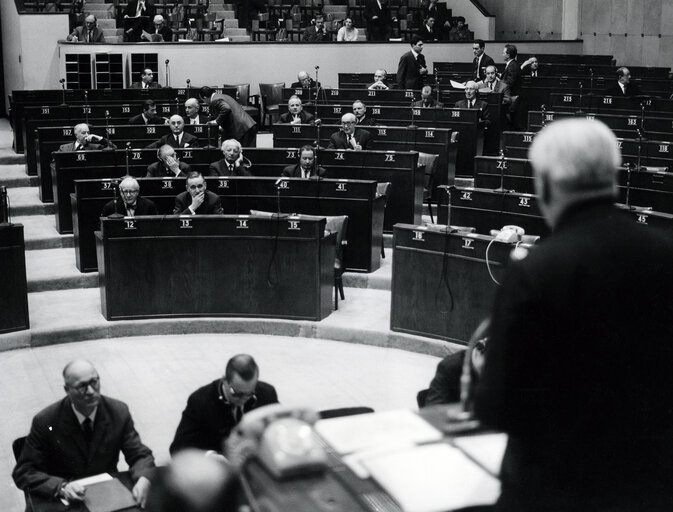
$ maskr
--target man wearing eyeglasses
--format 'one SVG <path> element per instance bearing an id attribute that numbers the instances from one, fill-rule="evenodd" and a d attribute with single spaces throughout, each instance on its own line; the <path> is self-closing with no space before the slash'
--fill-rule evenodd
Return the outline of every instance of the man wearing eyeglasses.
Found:
<path id="1" fill-rule="evenodd" d="M 243 415 L 253 409 L 278 402 L 276 390 L 272 385 L 258 380 L 259 369 L 253 357 L 247 354 L 240 354 L 233 357 L 228 361 L 224 376 L 196 390 L 189 397 L 173 441 L 169 449 L 171 454 L 187 448 L 197 448 L 212 454 L 222 452 L 224 442 L 232 430 L 240 421 Z"/>
<path id="2" fill-rule="evenodd" d="M 137 180 L 131 176 L 127 176 L 119 184 L 119 197 L 106 203 L 101 214 L 102 217 L 107 217 L 114 214 L 120 214 L 124 216 L 132 217 L 146 215 L 159 215 L 155 204 L 151 200 L 139 197 L 140 186 Z"/>
<path id="3" fill-rule="evenodd" d="M 342 116 L 341 121 L 341 130 L 332 134 L 329 141 L 328 149 L 356 150 L 357 151 L 367 149 L 371 140 L 371 136 L 370 132 L 364 129 L 356 129 L 357 120 L 355 115 L 351 113 L 347 113 Z"/>
<path id="4" fill-rule="evenodd" d="M 66 397 L 42 410 L 34 417 L 30 431 L 13 473 L 14 480 L 18 488 L 46 499 L 63 499 L 70 503 L 82 502 L 86 489 L 74 480 L 102 473 L 116 472 L 120 450 L 124 454 L 134 486 L 132 492 L 137 503 L 144 507 L 150 484 L 149 479 L 155 467 L 152 451 L 141 442 L 126 404 L 100 394 L 100 380 L 97 371 L 90 362 L 83 360 L 73 360 L 64 367 L 63 374 Z"/>

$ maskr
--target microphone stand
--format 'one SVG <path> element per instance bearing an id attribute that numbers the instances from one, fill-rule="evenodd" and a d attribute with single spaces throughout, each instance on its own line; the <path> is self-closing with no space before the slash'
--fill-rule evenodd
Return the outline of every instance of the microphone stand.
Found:
<path id="1" fill-rule="evenodd" d="M 414 102 L 415 98 L 413 95 L 410 103 L 411 115 L 411 122 L 409 126 L 409 128 L 413 128 L 414 129 L 416 128 L 415 121 L 415 115 Z"/>
<path id="2" fill-rule="evenodd" d="M 176 110 L 176 115 L 180 115 L 179 110 L 179 98 L 177 97 L 175 98 Z"/>
<path id="3" fill-rule="evenodd" d="M 59 81 L 62 91 L 62 106 L 67 106 L 66 99 L 65 80 L 66 79 L 61 78 Z"/>
<path id="4" fill-rule="evenodd" d="M 645 132 L 644 128 L 645 108 L 646 108 L 645 101 L 641 101 L 640 105 L 641 109 L 640 121 L 639 134 L 639 142 L 640 140 L 641 142 L 644 137 Z"/>
<path id="5" fill-rule="evenodd" d="M 120 219 L 125 217 L 118 211 L 118 206 L 117 201 L 118 199 L 117 190 L 119 186 L 119 181 L 115 179 L 111 180 L 113 192 L 114 209 L 114 213 L 107 217 L 109 218 Z"/>
<path id="6" fill-rule="evenodd" d="M 127 142 L 126 144 L 125 153 L 125 163 L 126 175 L 130 177 L 129 166 L 129 156 L 131 148 L 131 142 Z"/>
<path id="7" fill-rule="evenodd" d="M 320 89 L 319 82 L 319 66 L 315 66 L 316 85 L 315 89 L 314 106 L 314 119 L 318 119 L 318 103 L 319 87 Z M 310 97 L 309 95 L 309 99 L 310 101 Z"/>
<path id="8" fill-rule="evenodd" d="M 632 209 L 630 202 L 630 196 L 631 178 L 632 168 L 633 164 L 627 162 L 626 166 L 627 170 L 627 179 L 626 196 L 625 203 L 628 209 Z M 638 169 L 640 169 L 639 164 L 640 166 L 640 155 L 638 155 Z"/>
<path id="9" fill-rule="evenodd" d="M 473 339 L 470 342 L 464 356 L 460 381 L 460 406 L 459 410 L 451 409 L 447 412 L 447 420 L 450 424 L 445 427 L 444 431 L 459 432 L 476 429 L 480 425 L 479 421 L 474 418 L 470 396 L 470 390 L 472 383 L 472 355 L 477 345 L 478 339 Z"/>
<path id="10" fill-rule="evenodd" d="M 641 170 L 642 148 L 642 144 L 643 136 L 641 128 L 637 128 L 638 139 L 637 156 L 637 170 Z"/>
<path id="11" fill-rule="evenodd" d="M 190 93 L 191 89 L 191 81 L 188 77 L 186 80 L 187 90 L 187 98 L 189 98 L 191 97 Z"/>
<path id="12" fill-rule="evenodd" d="M 85 115 L 85 121 L 88 126 L 89 123 L 89 119 L 88 110 L 89 105 L 88 104 L 88 91 L 86 90 L 84 91 L 85 101 L 84 107 Z"/>
<path id="13" fill-rule="evenodd" d="M 438 108 L 440 97 L 440 84 L 441 80 L 438 75 L 438 70 L 436 67 L 434 71 L 435 71 L 436 91 L 436 106 L 434 107 Z"/>
<path id="14" fill-rule="evenodd" d="M 542 115 L 541 120 L 541 128 L 544 128 L 545 126 L 546 112 L 546 106 L 547 105 L 543 104 L 541 106 L 541 111 Z"/>
<path id="15" fill-rule="evenodd" d="M 506 161 L 505 157 L 504 152 L 501 148 L 500 150 L 499 156 L 500 170 L 500 187 L 496 190 L 499 192 L 505 192 L 504 185 L 504 172 L 506 165 Z"/>
<path id="16" fill-rule="evenodd" d="M 169 63 L 169 59 L 166 59 L 165 62 L 165 75 L 166 87 L 170 87 L 170 82 Z"/>
<path id="17" fill-rule="evenodd" d="M 108 109 L 107 111 L 106 109 L 105 114 L 106 128 L 107 144 L 108 148 L 111 144 L 111 135 L 109 125 L 110 114 Z"/>
<path id="18" fill-rule="evenodd" d="M 590 92 L 589 94 L 593 96 L 593 86 L 594 76 L 594 72 L 593 68 L 589 68 L 590 76 Z"/>
<path id="19" fill-rule="evenodd" d="M 581 115 L 585 113 L 582 111 L 583 93 L 583 84 L 580 80 L 579 85 L 579 108 L 576 112 L 576 115 Z"/>

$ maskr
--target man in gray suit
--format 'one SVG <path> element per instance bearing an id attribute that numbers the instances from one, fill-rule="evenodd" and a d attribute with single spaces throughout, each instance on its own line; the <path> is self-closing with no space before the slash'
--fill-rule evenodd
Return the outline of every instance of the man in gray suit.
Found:
<path id="1" fill-rule="evenodd" d="M 224 94 L 218 94 L 211 88 L 206 86 L 200 89 L 200 96 L 207 105 L 209 105 L 210 117 L 209 124 L 217 124 L 220 128 L 222 139 L 227 139 L 232 138 L 238 140 L 243 147 L 256 147 L 257 124 L 245 111 L 241 105 L 233 98 Z"/>
<path id="2" fill-rule="evenodd" d="M 497 93 L 502 93 L 502 104 L 510 104 L 512 100 L 511 98 L 510 89 L 508 85 L 497 77 L 497 68 L 493 65 L 491 65 L 486 68 L 484 80 L 476 82 L 476 85 L 480 93 L 488 93 L 492 92 Z"/>
<path id="3" fill-rule="evenodd" d="M 95 15 L 88 15 L 85 19 L 83 26 L 79 26 L 74 29 L 72 33 L 67 36 L 66 40 L 73 42 L 100 43 L 105 43 L 104 36 L 102 30 L 97 27 L 97 21 Z"/>

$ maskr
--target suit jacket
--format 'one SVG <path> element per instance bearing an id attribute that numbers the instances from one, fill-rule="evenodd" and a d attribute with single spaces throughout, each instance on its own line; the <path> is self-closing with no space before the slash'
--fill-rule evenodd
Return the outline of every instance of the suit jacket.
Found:
<path id="1" fill-rule="evenodd" d="M 396 76 L 399 88 L 404 89 L 422 89 L 424 77 L 420 73 L 421 67 L 426 67 L 425 58 L 422 54 L 419 54 L 417 59 L 412 55 L 414 54 L 410 51 L 402 55 L 399 62 Z"/>
<path id="2" fill-rule="evenodd" d="M 146 177 L 175 177 L 175 175 L 170 169 L 166 168 L 163 162 L 158 161 L 149 165 L 147 172 Z M 178 163 L 180 171 L 179 177 L 186 177 L 191 171 L 191 167 L 187 164 L 180 161 Z"/>
<path id="3" fill-rule="evenodd" d="M 479 120 L 478 124 L 482 127 L 490 126 L 490 113 L 488 109 L 488 103 L 482 100 L 476 99 L 475 103 L 472 109 L 476 109 L 480 110 L 478 118 Z M 456 108 L 469 108 L 468 105 L 467 99 L 463 99 L 456 102 L 454 106 Z"/>
<path id="4" fill-rule="evenodd" d="M 310 26 L 303 31 L 302 37 L 302 41 L 307 42 L 313 42 L 330 41 L 331 39 L 329 33 L 325 30 L 318 32 L 315 26 Z"/>
<path id="5" fill-rule="evenodd" d="M 210 176 L 251 176 L 253 175 L 249 169 L 251 165 L 250 161 L 244 158 L 242 165 L 235 165 L 234 168 L 233 173 L 229 171 L 229 169 L 225 159 L 224 158 L 215 162 L 214 162 L 209 165 L 208 174 Z"/>
<path id="6" fill-rule="evenodd" d="M 310 86 L 308 87 L 303 87 L 302 83 L 298 81 L 291 84 L 291 88 L 297 89 L 304 88 L 310 88 L 314 89 L 316 88 L 316 84 L 315 80 L 311 78 L 310 81 Z M 319 84 L 318 82 L 318 86 L 321 86 L 320 82 Z"/>
<path id="7" fill-rule="evenodd" d="M 220 378 L 198 389 L 190 395 L 175 434 L 174 439 L 169 448 L 171 455 L 185 448 L 196 448 L 204 450 L 213 450 L 219 453 L 223 452 L 223 443 L 237 423 L 234 417 L 232 404 L 227 403 L 220 391 Z M 278 403 L 277 393 L 273 386 L 262 381 L 258 381 L 255 391 L 255 399 L 248 400 L 243 407 L 244 414 L 252 410 L 262 406 Z"/>
<path id="8" fill-rule="evenodd" d="M 106 144 L 96 143 L 86 143 L 82 149 L 79 149 L 79 151 L 88 151 L 110 149 L 116 149 L 116 146 L 105 139 L 99 142 L 104 142 L 105 140 Z M 75 151 L 75 142 L 70 142 L 72 143 L 67 143 L 60 146 L 58 152 L 70 152 Z"/>
<path id="9" fill-rule="evenodd" d="M 502 81 L 496 78 L 492 91 L 496 93 L 502 93 L 502 104 L 511 104 L 511 98 L 510 89 L 508 85 Z M 480 81 L 476 83 L 480 93 L 482 92 L 489 93 L 491 90 L 488 84 L 484 81 Z"/>
<path id="10" fill-rule="evenodd" d="M 614 82 L 611 86 L 607 87 L 604 93 L 605 97 L 606 96 L 631 97 L 643 94 L 637 84 L 631 82 L 625 87 L 625 91 L 623 93 L 621 88 L 617 82 Z"/>
<path id="11" fill-rule="evenodd" d="M 373 40 L 384 40 L 389 29 L 391 18 L 388 4 L 383 4 L 380 8 L 376 0 L 367 0 L 365 7 L 364 14 L 367 25 L 367 31 L 368 39 Z"/>
<path id="12" fill-rule="evenodd" d="M 512 96 L 516 96 L 520 94 L 520 89 L 522 81 L 522 76 L 519 63 L 515 60 L 510 60 L 507 64 L 500 78 L 502 81 L 510 87 L 510 93 Z"/>
<path id="13" fill-rule="evenodd" d="M 128 123 L 131 125 L 136 125 L 157 124 L 165 124 L 164 119 L 156 115 L 150 116 L 146 124 L 142 114 L 137 115 L 130 118 Z M 137 88 L 139 87 L 134 87 Z"/>
<path id="14" fill-rule="evenodd" d="M 476 56 L 473 60 L 473 76 L 478 80 L 485 80 L 485 69 L 489 66 L 494 66 L 495 64 L 491 57 L 484 53 L 479 64 L 479 70 L 477 67 L 478 58 Z"/>
<path id="15" fill-rule="evenodd" d="M 446 356 L 438 363 L 435 375 L 430 383 L 426 397 L 425 406 L 442 404 L 455 403 L 460 401 L 461 387 L 460 382 L 463 369 L 464 358 L 466 354 L 467 350 L 462 350 Z"/>
<path id="16" fill-rule="evenodd" d="M 133 84 L 128 88 L 135 89 L 142 89 L 142 81 L 138 81 L 138 82 L 131 83 Z M 163 88 L 162 87 L 158 82 L 152 81 L 149 85 L 149 89 Z M 163 119 L 162 122 L 163 124 Z"/>
<path id="17" fill-rule="evenodd" d="M 301 124 L 309 124 L 314 122 L 314 116 L 310 113 L 305 110 L 303 110 L 298 114 L 301 120 Z M 293 115 L 288 112 L 280 115 L 280 123 L 291 123 L 293 119 Z"/>
<path id="18" fill-rule="evenodd" d="M 216 194 L 207 190 L 206 189 L 204 202 L 198 208 L 195 213 L 200 215 L 207 214 L 223 214 L 223 210 L 220 197 Z M 191 211 L 189 210 L 192 200 L 190 193 L 186 191 L 176 196 L 173 214 L 176 215 L 180 214 L 191 215 Z"/>
<path id="19" fill-rule="evenodd" d="M 127 8 L 124 12 L 124 15 L 135 18 L 138 4 L 138 0 L 129 0 Z M 156 8 L 149 0 L 145 2 L 145 9 L 141 12 L 141 16 L 146 16 L 152 19 L 156 13 Z"/>
<path id="20" fill-rule="evenodd" d="M 431 98 L 429 104 L 427 105 L 424 104 L 422 99 L 417 101 L 413 102 L 413 106 L 415 107 L 428 108 L 444 108 L 444 104 L 442 102 L 438 102 L 433 98 Z"/>
<path id="21" fill-rule="evenodd" d="M 172 133 L 164 135 L 159 140 L 147 146 L 157 148 L 167 144 L 174 148 L 199 147 L 200 145 L 199 141 L 197 137 L 187 132 L 183 132 L 179 145 L 177 141 Z"/>
<path id="22" fill-rule="evenodd" d="M 53 497 L 64 481 L 115 471 L 121 450 L 130 468 L 131 477 L 135 482 L 141 475 L 150 478 L 155 465 L 151 450 L 142 443 L 136 430 L 126 403 L 102 395 L 95 415 L 93 439 L 88 450 L 84 434 L 72 409 L 71 400 L 67 397 L 45 408 L 34 417 L 25 445 L 13 473 L 14 480 L 18 488 L 47 498 Z"/>
<path id="23" fill-rule="evenodd" d="M 70 42 L 75 35 L 78 39 L 78 42 L 87 42 L 86 40 L 88 29 L 84 26 L 79 26 L 74 29 L 72 33 L 68 35 L 66 39 Z M 105 43 L 103 32 L 97 26 L 92 29 L 92 36 L 89 42 L 101 43 Z"/>
<path id="24" fill-rule="evenodd" d="M 158 211 L 155 205 L 151 200 L 140 197 L 137 197 L 136 202 L 136 208 L 133 216 L 154 215 L 158 215 Z M 100 217 L 107 217 L 115 213 L 115 200 L 112 200 L 105 204 Z M 118 197 L 116 201 L 117 205 L 116 212 L 122 215 L 126 216 L 127 213 L 124 201 L 121 197 Z"/>
<path id="25" fill-rule="evenodd" d="M 289 165 L 284 168 L 281 174 L 282 177 L 301 178 L 302 176 L 301 167 L 299 163 L 294 165 Z M 317 173 L 315 166 L 312 170 L 309 178 L 323 177 L 326 171 L 322 166 L 317 166 Z"/>
<path id="26" fill-rule="evenodd" d="M 199 122 L 192 122 L 192 121 L 188 116 L 184 116 L 185 124 L 206 124 L 208 118 L 209 117 L 202 112 L 199 112 L 196 119 Z"/>
<path id="27" fill-rule="evenodd" d="M 420 28 L 418 32 L 418 36 L 421 37 L 424 42 L 430 42 L 434 41 L 439 40 L 440 36 L 438 31 L 434 27 L 430 31 L 427 26 L 423 23 Z"/>
<path id="28" fill-rule="evenodd" d="M 353 149 L 348 143 L 346 136 L 343 131 L 339 130 L 331 135 L 328 149 Z M 371 135 L 369 131 L 356 128 L 354 135 L 356 142 L 361 146 L 363 150 L 367 150 L 371 140 Z"/>
<path id="29" fill-rule="evenodd" d="M 163 25 L 159 30 L 158 35 L 154 27 L 147 31 L 151 35 L 157 35 L 161 37 L 161 41 L 157 42 L 171 42 L 173 39 L 173 33 L 170 27 Z"/>
<path id="30" fill-rule="evenodd" d="M 245 111 L 241 105 L 233 98 L 224 94 L 214 94 L 211 100 L 209 111 L 211 120 L 215 120 L 223 133 L 222 138 L 224 139 L 233 138 L 239 141 L 256 123 Z"/>
<path id="31" fill-rule="evenodd" d="M 673 339 L 673 273 L 669 272 L 673 254 L 671 238 L 651 226 L 640 225 L 612 205 L 612 198 L 579 203 L 562 214 L 553 234 L 522 258 L 510 262 L 494 300 L 490 339 L 475 401 L 477 416 L 486 424 L 507 432 L 509 436 L 501 471 L 502 492 L 497 510 L 509 511 L 632 510 L 672 510 L 673 492 L 669 479 L 673 473 L 673 399 L 669 390 L 673 388 L 673 352 L 666 340 Z"/>

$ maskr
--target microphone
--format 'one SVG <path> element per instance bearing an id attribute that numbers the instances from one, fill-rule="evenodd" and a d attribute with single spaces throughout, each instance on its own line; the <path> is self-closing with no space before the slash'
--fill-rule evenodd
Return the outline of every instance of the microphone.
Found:
<path id="1" fill-rule="evenodd" d="M 111 142 L 111 135 L 109 125 L 110 115 L 109 110 L 105 110 L 106 130 L 106 134 L 108 141 L 108 147 L 110 146 Z"/>
<path id="2" fill-rule="evenodd" d="M 7 187 L 3 185 L 0 185 L 0 225 L 7 224 L 11 224 L 10 219 L 10 202 L 7 191 Z"/>
<path id="3" fill-rule="evenodd" d="M 545 126 L 546 110 L 546 106 L 547 105 L 543 104 L 541 106 L 541 111 L 542 115 L 541 120 L 541 128 L 544 128 Z"/>
<path id="4" fill-rule="evenodd" d="M 317 64 L 315 67 L 316 72 L 318 69 L 319 71 L 319 67 Z"/>
<path id="5" fill-rule="evenodd" d="M 165 62 L 165 75 L 166 87 L 170 87 L 170 83 L 169 64 L 169 59 L 166 59 Z"/>
<path id="6" fill-rule="evenodd" d="M 85 100 L 84 107 L 85 117 L 85 121 L 87 125 L 89 124 L 89 120 L 88 118 L 89 114 L 88 113 L 89 109 L 88 98 L 88 90 L 85 90 L 84 92 Z"/>
<path id="7" fill-rule="evenodd" d="M 125 159 L 126 175 L 128 176 L 130 175 L 129 170 L 129 155 L 131 148 L 131 143 L 129 140 L 126 144 L 125 151 Z"/>
<path id="8" fill-rule="evenodd" d="M 110 218 L 119 219 L 124 217 L 124 215 L 120 214 L 118 210 L 118 206 L 117 201 L 118 197 L 117 194 L 117 190 L 119 186 L 119 180 L 115 179 L 111 180 L 113 192 L 114 209 L 114 213 L 107 217 Z"/>
<path id="9" fill-rule="evenodd" d="M 179 102 L 179 98 L 177 97 L 175 98 L 176 108 L 176 114 L 179 115 L 179 107 L 180 103 Z"/>
<path id="10" fill-rule="evenodd" d="M 410 103 L 411 113 L 411 122 L 409 126 L 409 128 L 416 128 L 415 122 L 415 115 L 414 104 L 415 96 L 412 96 Z"/>
<path id="11" fill-rule="evenodd" d="M 65 79 L 61 78 L 59 81 L 62 91 L 62 104 L 63 106 L 67 106 L 66 100 L 65 83 Z"/>
<path id="12" fill-rule="evenodd" d="M 188 77 L 186 80 L 187 87 L 188 91 L 191 87 L 191 81 Z"/>

